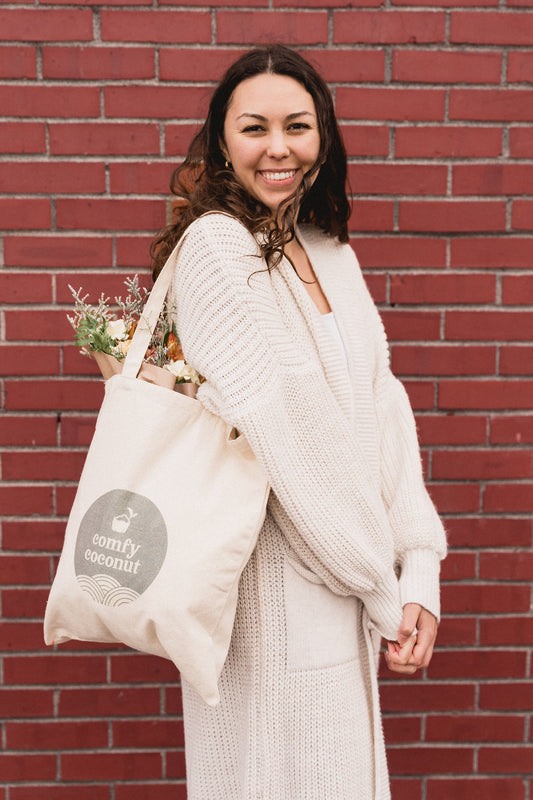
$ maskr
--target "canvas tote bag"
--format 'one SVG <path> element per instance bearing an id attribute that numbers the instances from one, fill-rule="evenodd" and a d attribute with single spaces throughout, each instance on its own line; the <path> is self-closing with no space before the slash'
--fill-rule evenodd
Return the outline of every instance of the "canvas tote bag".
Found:
<path id="1" fill-rule="evenodd" d="M 138 378 L 143 358 L 170 284 L 181 240 L 174 250 L 153 287 L 124 362 L 123 371 L 106 381 L 104 398 L 67 525 L 63 549 L 46 608 L 43 634 L 48 645 L 73 639 L 98 642 L 121 642 L 135 649 L 171 659 L 186 679 L 210 706 L 219 703 L 217 683 L 229 646 L 236 607 L 239 577 L 253 549 L 264 518 L 269 489 L 266 477 L 253 455 L 246 440 L 221 419 L 206 410 L 198 400 Z"/>

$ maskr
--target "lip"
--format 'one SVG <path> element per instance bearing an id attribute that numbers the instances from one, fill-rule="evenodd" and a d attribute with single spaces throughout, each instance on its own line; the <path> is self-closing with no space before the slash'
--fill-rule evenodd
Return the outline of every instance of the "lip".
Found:
<path id="1" fill-rule="evenodd" d="M 277 170 L 274 169 L 270 170 L 260 170 L 258 173 L 263 181 L 270 186 L 281 186 L 281 187 L 289 185 L 293 182 L 298 172 L 296 168 L 291 169 Z"/>

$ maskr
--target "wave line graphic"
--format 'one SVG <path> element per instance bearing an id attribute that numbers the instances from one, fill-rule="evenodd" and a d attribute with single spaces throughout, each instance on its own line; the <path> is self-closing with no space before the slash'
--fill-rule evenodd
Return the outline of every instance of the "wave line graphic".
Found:
<path id="1" fill-rule="evenodd" d="M 104 606 L 115 607 L 128 604 L 139 598 L 140 594 L 132 589 L 122 586 L 118 580 L 106 574 L 98 574 L 93 576 L 83 575 L 77 575 L 77 580 L 81 590 L 88 594 L 96 602 Z"/>

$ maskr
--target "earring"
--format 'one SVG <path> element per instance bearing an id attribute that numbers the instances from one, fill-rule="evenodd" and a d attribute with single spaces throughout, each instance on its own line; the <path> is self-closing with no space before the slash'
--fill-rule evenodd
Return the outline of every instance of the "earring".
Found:
<path id="1" fill-rule="evenodd" d="M 232 169 L 232 166 L 230 161 L 229 163 L 226 159 L 225 161 L 225 168 L 228 169 Z"/>

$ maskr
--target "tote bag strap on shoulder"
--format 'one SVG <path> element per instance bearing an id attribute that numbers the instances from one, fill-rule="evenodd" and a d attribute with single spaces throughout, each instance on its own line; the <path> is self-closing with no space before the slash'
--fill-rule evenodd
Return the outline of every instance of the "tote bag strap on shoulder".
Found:
<path id="1" fill-rule="evenodd" d="M 147 348 L 161 312 L 173 277 L 177 256 L 189 229 L 188 227 L 176 244 L 164 265 L 154 284 L 135 331 L 123 365 L 122 376 L 135 379 L 140 371 Z M 201 216 L 205 216 L 215 213 L 219 214 L 225 212 L 211 211 Z"/>
<path id="2" fill-rule="evenodd" d="M 173 249 L 156 280 L 152 288 L 147 302 L 140 317 L 124 362 L 121 374 L 125 377 L 135 379 L 140 371 L 147 348 L 163 307 L 166 296 L 170 286 L 175 266 L 176 258 L 187 233 L 187 229 Z"/>

